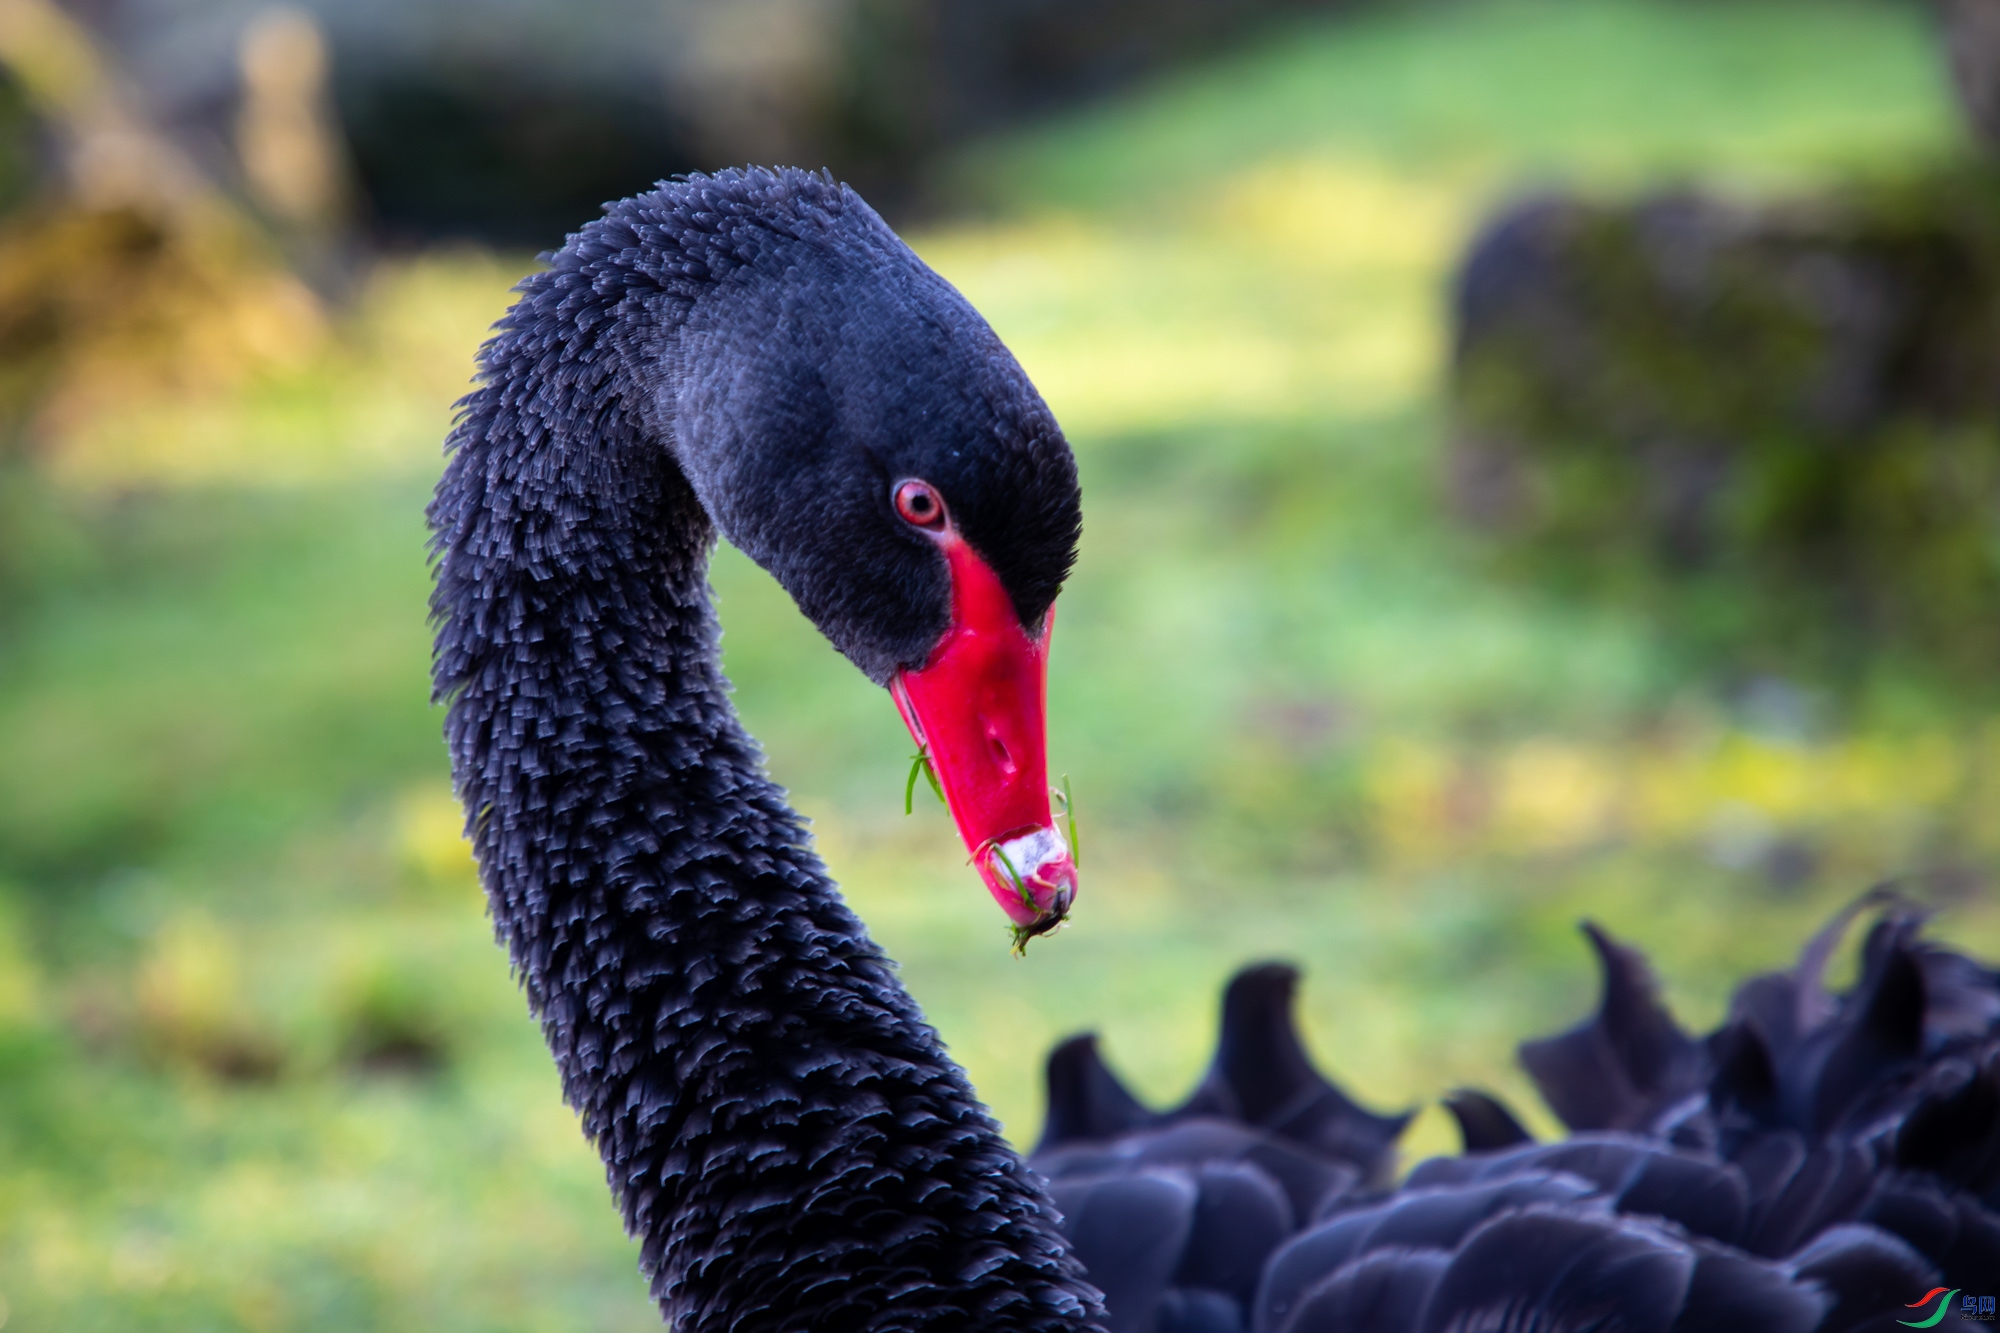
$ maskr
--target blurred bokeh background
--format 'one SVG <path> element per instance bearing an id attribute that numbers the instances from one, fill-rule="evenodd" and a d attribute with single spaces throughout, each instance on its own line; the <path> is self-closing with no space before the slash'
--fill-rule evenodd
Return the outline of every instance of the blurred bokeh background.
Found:
<path id="1" fill-rule="evenodd" d="M 825 646 L 763 573 L 725 549 L 714 567 L 739 704 L 852 898 L 1017 1142 L 1038 1133 L 1041 1054 L 1084 1027 L 1149 1097 L 1178 1098 L 1205 1062 L 1219 983 L 1242 961 L 1281 955 L 1307 967 L 1304 1019 L 1320 1061 L 1374 1107 L 1416 1106 L 1463 1082 L 1496 1087 L 1548 1129 L 1511 1049 L 1584 1013 L 1595 981 L 1574 923 L 1587 916 L 1650 951 L 1685 1022 L 1716 1022 L 1736 977 L 1782 964 L 1837 906 L 1884 878 L 1938 907 L 1939 932 L 1991 957 L 2000 939 L 2000 0 L 318 0 L 0 0 L 0 1325 L 28 1330 L 595 1330 L 657 1327 L 602 1182 L 485 920 L 427 693 L 423 505 L 474 349 L 517 278 L 599 204 L 669 173 L 754 160 L 826 164 L 861 187 L 1016 349 L 1079 452 L 1088 520 L 1051 667 L 1052 758 L 1077 792 L 1086 889 L 1074 926 L 1016 961 L 939 808 L 902 812 L 908 746 L 890 704 Z M 1456 1145 L 1431 1109 L 1406 1141 L 1412 1156 Z"/>

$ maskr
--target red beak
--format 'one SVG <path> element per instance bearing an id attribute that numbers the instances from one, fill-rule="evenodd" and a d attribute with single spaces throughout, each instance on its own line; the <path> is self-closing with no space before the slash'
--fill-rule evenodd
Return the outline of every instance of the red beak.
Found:
<path id="1" fill-rule="evenodd" d="M 1078 891 L 1073 853 L 1052 820 L 1045 751 L 1045 666 L 1053 609 L 1038 639 L 1027 634 L 998 575 L 961 539 L 949 532 L 942 535 L 952 586 L 952 624 L 923 667 L 898 673 L 889 686 L 905 723 L 931 765 L 974 864 L 995 899 L 1020 931 L 1037 935 L 1061 923 Z"/>

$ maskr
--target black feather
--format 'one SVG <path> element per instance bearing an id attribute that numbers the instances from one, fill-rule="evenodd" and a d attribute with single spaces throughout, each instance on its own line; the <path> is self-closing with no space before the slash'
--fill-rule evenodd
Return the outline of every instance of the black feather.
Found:
<path id="1" fill-rule="evenodd" d="M 1043 1134 L 1036 1152 L 1043 1153 L 1073 1142 L 1091 1142 L 1110 1138 L 1152 1123 L 1158 1118 L 1129 1093 L 1100 1057 L 1095 1034 L 1084 1034 L 1063 1041 L 1051 1051 L 1046 1064 L 1045 1088 L 1047 1102 Z"/>
<path id="2" fill-rule="evenodd" d="M 1912 1106 L 1895 1131 L 1893 1150 L 1897 1164 L 1955 1183 L 1992 1202 L 2000 1191 L 2000 1042 L 1958 1057 L 1943 1057 L 1928 1070 Z"/>
<path id="3" fill-rule="evenodd" d="M 1244 1315 L 1240 1303 L 1221 1292 L 1205 1289 L 1170 1289 L 1162 1300 L 1157 1319 L 1157 1333 L 1245 1333 Z"/>
<path id="4" fill-rule="evenodd" d="M 1255 1333 L 1404 1333 L 1417 1328 L 1435 1287 L 1449 1265 L 1451 1256 L 1440 1251 L 1385 1250 L 1371 1253 L 1303 1291 L 1294 1302 L 1270 1307 L 1262 1322 L 1255 1325 Z"/>
<path id="5" fill-rule="evenodd" d="M 1109 1333 L 1152 1333 L 1159 1308 L 1183 1254 L 1194 1223 L 1198 1187 L 1186 1171 L 1156 1168 L 1130 1174 L 1068 1179 L 1055 1182 L 1050 1188 L 1064 1219 L 1063 1229 L 1110 1309 Z"/>
<path id="6" fill-rule="evenodd" d="M 1464 1152 L 1473 1153 L 1500 1150 L 1534 1142 L 1532 1138 L 1515 1117 L 1496 1097 L 1478 1090 L 1461 1088 L 1444 1098 L 1443 1105 L 1452 1115 L 1459 1128 Z"/>
<path id="7" fill-rule="evenodd" d="M 1294 1226 L 1292 1205 L 1282 1189 L 1265 1170 L 1248 1161 L 1204 1163 L 1193 1172 L 1198 1191 L 1191 1233 L 1173 1282 L 1177 1287 L 1209 1289 L 1228 1294 L 1239 1307 L 1252 1303 L 1266 1257 L 1289 1236 Z"/>
<path id="8" fill-rule="evenodd" d="M 1696 1247 L 1697 1262 L 1682 1307 L 1673 1325 L 1674 1333 L 1814 1333 L 1832 1301 L 1813 1284 L 1798 1282 L 1780 1269 L 1721 1248 Z"/>
<path id="9" fill-rule="evenodd" d="M 1207 1163 L 1244 1162 L 1264 1172 L 1283 1192 L 1291 1207 L 1294 1225 L 1316 1215 L 1323 1208 L 1346 1196 L 1357 1184 L 1357 1171 L 1342 1160 L 1312 1153 L 1287 1140 L 1238 1125 L 1212 1120 L 1187 1120 L 1136 1138 L 1136 1161 L 1142 1165 L 1173 1164 L 1192 1166 Z"/>
<path id="10" fill-rule="evenodd" d="M 1470 1187 L 1408 1187 L 1387 1201 L 1336 1215 L 1293 1238 L 1273 1254 L 1267 1266 L 1253 1321 L 1259 1329 L 1281 1323 L 1313 1287 L 1351 1262 L 1372 1251 L 1388 1249 L 1446 1251 L 1456 1248 L 1471 1230 L 1492 1216 L 1535 1204 L 1577 1204 L 1604 1214 L 1610 1210 L 1602 1202 L 1590 1203 L 1591 1187 L 1573 1178 L 1527 1175 Z"/>
<path id="11" fill-rule="evenodd" d="M 1558 1117 L 1573 1130 L 1648 1128 L 1666 1108 L 1699 1088 L 1708 1076 L 1702 1048 L 1678 1027 L 1660 999 L 1658 984 L 1641 954 L 1614 941 L 1592 922 L 1582 926 L 1600 963 L 1602 987 L 1598 1011 L 1589 1022 L 1556 1037 L 1521 1044 L 1519 1058 Z"/>
<path id="12" fill-rule="evenodd" d="M 1419 1329 L 1426 1333 L 1466 1329 L 1504 1329 L 1540 1333 L 1669 1333 L 1687 1297 L 1696 1261 L 1692 1249 L 1652 1227 L 1622 1219 L 1578 1215 L 1568 1210 L 1535 1207 L 1495 1217 L 1470 1235 L 1458 1250 L 1434 1290 Z"/>
<path id="13" fill-rule="evenodd" d="M 1974 1289 L 2000 1271 L 2000 1219 L 1970 1196 L 1950 1190 L 1926 1177 L 1896 1174 L 1881 1178 L 1858 1219 L 1899 1238 L 1938 1269 L 1947 1285 Z"/>
<path id="14" fill-rule="evenodd" d="M 1655 1216 L 1675 1222 L 1693 1234 L 1735 1244 L 1747 1225 L 1750 1208 L 1748 1185 L 1741 1173 L 1729 1164 L 1671 1152 L 1652 1151 L 1616 1194 L 1615 1205 L 1621 1213 Z"/>
<path id="15" fill-rule="evenodd" d="M 1913 923 L 1883 923 L 1875 928 L 1865 953 L 1867 961 L 1862 980 L 1832 1027 L 1834 1034 L 1813 1081 L 1810 1116 L 1813 1127 L 1824 1133 L 1861 1108 L 1867 1107 L 1920 1057 L 1923 1051 L 1925 999 L 1923 970 L 1908 945 Z"/>
<path id="16" fill-rule="evenodd" d="M 1787 1254 L 1827 1228 L 1857 1216 L 1872 1193 L 1880 1169 L 1870 1151 L 1845 1140 L 1831 1139 L 1806 1144 L 1792 1173 L 1768 1193 L 1754 1197 L 1743 1244 L 1751 1253 L 1774 1256 Z"/>
<path id="17" fill-rule="evenodd" d="M 1833 1299 L 1833 1306 L 1820 1324 L 1821 1333 L 1846 1333 L 1872 1323 L 1888 1311 L 1898 1309 L 1936 1285 L 1937 1272 L 1906 1244 L 1870 1226 L 1846 1223 L 1823 1232 L 1790 1258 L 1790 1266 L 1798 1277 L 1816 1283 Z"/>
<path id="18" fill-rule="evenodd" d="M 1366 1179 L 1381 1180 L 1393 1161 L 1393 1144 L 1408 1124 L 1412 1113 L 1384 1116 L 1364 1110 L 1318 1072 L 1297 1033 L 1292 1010 L 1299 972 L 1287 963 L 1265 963 L 1242 969 L 1225 989 L 1217 1053 L 1204 1080 L 1172 1117 L 1219 1117 L 1240 1120 L 1356 1166 Z"/>

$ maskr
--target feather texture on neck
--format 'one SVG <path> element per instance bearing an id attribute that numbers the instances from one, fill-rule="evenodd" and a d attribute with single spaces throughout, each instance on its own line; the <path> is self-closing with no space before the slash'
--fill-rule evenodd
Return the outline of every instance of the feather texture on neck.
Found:
<path id="1" fill-rule="evenodd" d="M 712 291 L 746 271 L 746 217 L 768 231 L 842 225 L 843 190 L 803 173 L 739 173 L 662 187 L 583 229 L 533 278 L 482 354 L 482 385 L 465 400 L 430 516 L 437 562 L 434 684 L 493 917 L 632 1232 L 662 1311 L 681 1333 L 728 1329 L 1084 1329 L 1102 1321 L 1101 1303 L 1061 1241 L 1048 1203 L 836 889 L 729 704 L 705 577 L 714 526 L 675 456 L 672 414 L 677 332 Z"/>

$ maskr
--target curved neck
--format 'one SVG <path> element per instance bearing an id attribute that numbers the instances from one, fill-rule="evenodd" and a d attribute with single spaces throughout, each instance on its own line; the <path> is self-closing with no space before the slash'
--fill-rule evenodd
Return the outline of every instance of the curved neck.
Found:
<path id="1" fill-rule="evenodd" d="M 837 891 L 729 706 L 704 575 L 712 528 L 666 446 L 634 406 L 655 401 L 602 330 L 623 323 L 617 284 L 574 243 L 524 293 L 482 358 L 486 382 L 466 400 L 431 516 L 438 556 L 436 690 L 449 704 L 447 739 L 492 911 L 587 1133 L 597 1145 L 662 1310 L 679 1333 L 719 1329 L 1085 1329 L 1102 1319 L 1100 1303 L 1061 1241 L 1047 1202 Z"/>

